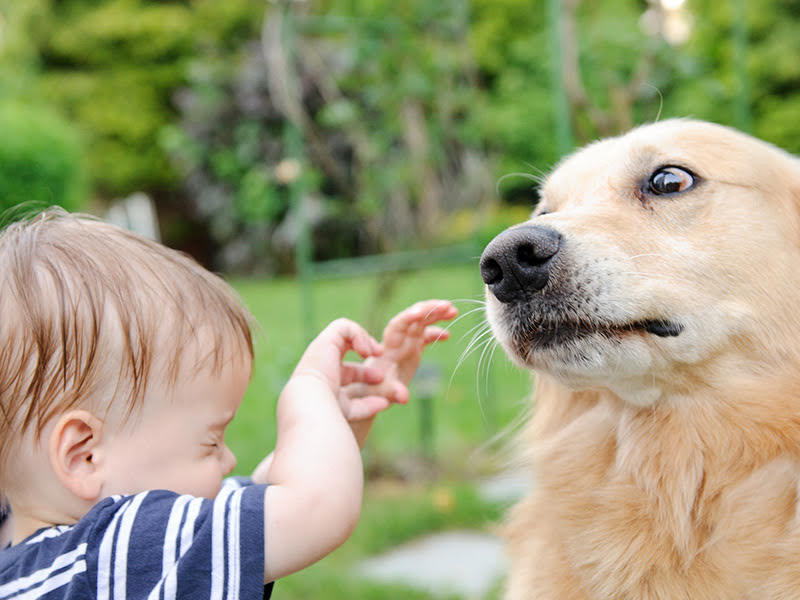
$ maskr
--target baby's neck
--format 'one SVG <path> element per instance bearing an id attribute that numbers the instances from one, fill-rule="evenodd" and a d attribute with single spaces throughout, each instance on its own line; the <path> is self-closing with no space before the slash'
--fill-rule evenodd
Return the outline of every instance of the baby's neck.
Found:
<path id="1" fill-rule="evenodd" d="M 69 525 L 73 524 L 77 521 L 73 518 L 55 511 L 51 511 L 41 507 L 33 510 L 26 509 L 12 504 L 11 509 L 11 538 L 12 544 L 17 544 L 36 532 L 41 529 L 58 525 Z"/>

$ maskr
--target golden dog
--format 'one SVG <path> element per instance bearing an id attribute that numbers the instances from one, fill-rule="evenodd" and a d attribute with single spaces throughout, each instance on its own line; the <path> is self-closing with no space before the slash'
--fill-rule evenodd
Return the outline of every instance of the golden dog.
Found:
<path id="1" fill-rule="evenodd" d="M 723 126 L 688 120 L 671 120 L 638 128 L 623 136 L 595 143 L 567 158 L 544 182 L 540 204 L 531 219 L 498 235 L 481 257 L 481 274 L 487 285 L 487 315 L 496 337 L 515 362 L 538 373 L 534 413 L 524 439 L 537 478 L 533 493 L 513 509 L 506 526 L 511 562 L 507 596 L 511 600 L 666 599 L 800 599 L 800 160 L 774 147 Z"/>

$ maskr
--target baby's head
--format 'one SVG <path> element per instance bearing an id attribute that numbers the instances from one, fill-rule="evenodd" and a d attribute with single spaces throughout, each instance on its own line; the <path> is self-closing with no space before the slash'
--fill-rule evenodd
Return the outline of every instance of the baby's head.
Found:
<path id="1" fill-rule="evenodd" d="M 214 494 L 220 477 L 233 468 L 233 459 L 222 440 L 225 426 L 236 409 L 249 379 L 252 351 L 251 318 L 229 286 L 188 257 L 159 244 L 100 221 L 54 209 L 8 227 L 0 235 L 0 488 L 15 506 L 37 502 L 33 495 L 64 494 L 89 503 L 110 494 L 135 492 L 158 486 L 201 495 Z M 197 456 L 180 456 L 189 435 L 208 437 Z M 193 430 L 201 416 L 208 433 Z M 69 514 L 84 510 L 76 500 Z M 205 483 L 180 479 L 205 476 Z M 205 475 L 191 471 L 199 466 Z"/>

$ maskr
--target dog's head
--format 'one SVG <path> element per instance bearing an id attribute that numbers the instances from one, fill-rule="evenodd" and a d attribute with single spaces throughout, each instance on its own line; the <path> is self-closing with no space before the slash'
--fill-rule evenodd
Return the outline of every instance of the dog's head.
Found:
<path id="1" fill-rule="evenodd" d="M 781 150 L 729 128 L 691 120 L 671 120 L 638 128 L 623 136 L 598 142 L 565 159 L 543 184 L 540 203 L 530 220 L 499 234 L 485 249 L 479 266 L 487 288 L 487 315 L 497 338 L 517 364 L 546 372 L 573 388 L 607 388 L 633 403 L 646 405 L 658 400 L 667 390 L 676 393 L 740 369 L 766 372 L 777 360 L 796 365 L 800 339 L 800 161 Z"/>

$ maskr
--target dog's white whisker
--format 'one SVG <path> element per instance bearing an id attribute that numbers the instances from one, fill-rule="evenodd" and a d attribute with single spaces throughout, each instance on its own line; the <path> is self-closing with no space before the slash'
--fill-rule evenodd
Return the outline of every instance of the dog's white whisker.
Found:
<path id="1" fill-rule="evenodd" d="M 478 359 L 478 363 L 476 371 L 476 395 L 479 409 L 481 414 L 481 418 L 485 424 L 488 420 L 481 397 L 480 386 L 480 375 L 482 368 L 483 361 L 486 350 L 491 344 L 494 338 L 490 337 L 487 337 L 480 345 L 483 349 Z"/>
<path id="2" fill-rule="evenodd" d="M 492 363 L 494 359 L 494 354 L 497 349 L 498 343 L 494 338 L 490 338 L 487 345 L 492 348 L 491 349 L 485 363 L 483 383 L 483 389 L 488 399 L 489 396 L 489 380 L 491 379 Z M 483 361 L 486 348 L 481 354 L 481 361 Z M 478 364 L 478 376 L 480 376 L 480 361 Z M 481 400 L 480 395 L 478 395 L 478 403 Z"/>
<path id="3" fill-rule="evenodd" d="M 486 323 L 486 329 L 476 334 L 461 354 L 451 375 L 449 385 L 452 385 L 453 378 L 468 357 L 480 346 L 480 342 L 484 341 L 487 336 L 491 336 L 492 334 L 491 330 Z"/>
<path id="4" fill-rule="evenodd" d="M 660 89 L 656 86 L 649 83 L 644 83 L 643 85 L 652 89 L 658 94 L 659 98 L 659 106 L 655 118 L 653 122 L 656 123 L 660 121 L 664 103 L 664 98 L 662 93 Z"/>
<path id="5" fill-rule="evenodd" d="M 489 365 L 484 363 L 487 355 L 487 352 L 492 346 L 495 341 L 493 337 L 489 335 L 482 344 L 483 348 L 479 356 L 476 374 L 476 388 L 477 396 L 480 400 L 481 395 L 480 392 L 480 380 L 482 371 L 486 369 L 487 378 L 488 380 L 488 369 Z M 485 387 L 485 389 L 488 395 L 488 387 Z"/>
<path id="6" fill-rule="evenodd" d="M 483 298 L 482 294 L 480 298 L 463 298 L 451 300 L 454 305 L 461 303 L 475 303 L 483 305 L 486 305 L 486 300 L 481 298 Z"/>
<path id="7" fill-rule="evenodd" d="M 459 342 L 465 338 L 472 334 L 477 330 L 485 327 L 489 324 L 483 321 L 478 323 L 471 328 L 466 332 L 459 338 Z"/>
<path id="8" fill-rule="evenodd" d="M 543 176 L 538 176 L 533 174 L 521 172 L 515 172 L 511 173 L 508 173 L 500 177 L 497 182 L 496 187 L 496 194 L 499 196 L 503 195 L 501 193 L 500 186 L 503 181 L 508 178 L 514 177 L 518 177 L 528 179 L 539 185 L 543 183 L 545 179 Z"/>
<path id="9" fill-rule="evenodd" d="M 457 316 L 456 318 L 447 323 L 444 329 L 447 331 L 451 330 L 454 326 L 469 316 L 477 312 L 481 312 L 484 310 L 483 307 L 477 307 Z"/>
<path id="10" fill-rule="evenodd" d="M 487 323 L 485 329 L 476 333 L 461 355 L 456 365 L 456 371 L 463 363 L 465 359 L 475 351 L 477 346 L 488 337 L 492 337 L 492 332 Z"/>
<path id="11" fill-rule="evenodd" d="M 640 254 L 629 257 L 630 260 L 646 257 L 654 257 L 664 259 L 666 260 L 668 257 L 660 253 L 642 253 L 644 254 Z"/>

